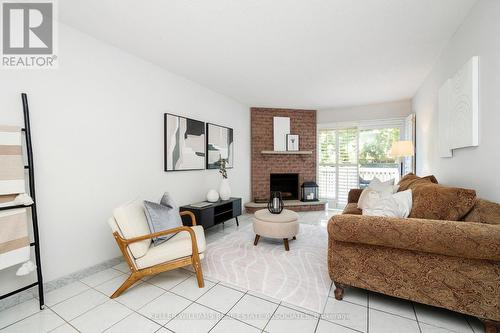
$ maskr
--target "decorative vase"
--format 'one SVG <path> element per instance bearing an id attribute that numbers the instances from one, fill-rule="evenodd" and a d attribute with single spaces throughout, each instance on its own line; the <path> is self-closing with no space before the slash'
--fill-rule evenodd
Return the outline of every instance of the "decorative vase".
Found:
<path id="1" fill-rule="evenodd" d="M 217 191 L 213 189 L 209 190 L 206 196 L 207 201 L 210 202 L 217 202 L 219 198 L 219 195 Z"/>
<path id="2" fill-rule="evenodd" d="M 227 200 L 229 199 L 231 195 L 231 191 L 228 180 L 227 178 L 223 178 L 220 185 L 219 192 L 219 193 L 221 200 Z"/>

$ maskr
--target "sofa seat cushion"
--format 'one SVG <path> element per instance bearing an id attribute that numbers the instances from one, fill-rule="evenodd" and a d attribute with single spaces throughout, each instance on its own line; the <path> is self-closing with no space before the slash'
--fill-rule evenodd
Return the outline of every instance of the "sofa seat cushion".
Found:
<path id="1" fill-rule="evenodd" d="M 438 182 L 436 178 L 432 175 L 427 176 L 423 177 L 419 177 L 412 173 L 410 173 L 401 178 L 401 179 L 398 183 L 399 186 L 398 191 L 404 191 L 409 189 L 413 190 L 416 186 L 421 185 L 425 185 L 435 183 L 433 184 L 438 184 Z"/>
<path id="2" fill-rule="evenodd" d="M 348 203 L 345 207 L 342 213 L 343 214 L 349 214 L 360 215 L 362 214 L 362 210 L 358 208 L 357 203 Z"/>
<path id="3" fill-rule="evenodd" d="M 117 208 L 113 211 L 113 216 L 120 231 L 124 238 L 127 239 L 146 235 L 150 234 L 150 231 L 146 217 L 142 200 L 136 199 Z M 129 248 L 134 258 L 137 259 L 145 255 L 151 244 L 151 239 L 146 240 L 130 244 Z"/>
<path id="4" fill-rule="evenodd" d="M 147 268 L 152 266 L 192 255 L 192 245 L 190 233 L 186 231 L 181 231 L 171 238 L 158 246 L 151 246 L 145 255 L 138 259 L 136 259 L 136 264 L 139 269 Z M 198 249 L 198 253 L 202 253 L 206 250 L 206 245 L 204 231 L 202 226 L 199 225 L 191 227 L 195 232 Z"/>
<path id="5" fill-rule="evenodd" d="M 471 210 L 474 205 L 476 197 L 476 193 L 474 190 L 442 186 L 437 184 L 417 185 L 413 190 L 413 203 L 411 212 L 409 218 L 416 218 L 440 220 L 459 221 Z"/>
<path id="6" fill-rule="evenodd" d="M 500 204 L 495 203 L 490 201 L 478 198 L 475 203 L 471 211 L 465 216 L 464 221 L 469 222 L 476 222 L 490 224 L 495 224 L 500 225 Z"/>

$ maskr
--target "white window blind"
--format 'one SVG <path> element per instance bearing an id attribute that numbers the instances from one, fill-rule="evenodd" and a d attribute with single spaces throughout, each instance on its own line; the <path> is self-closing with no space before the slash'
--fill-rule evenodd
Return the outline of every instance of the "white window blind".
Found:
<path id="1" fill-rule="evenodd" d="M 327 200 L 330 208 L 343 208 L 347 203 L 348 194 L 350 189 L 364 187 L 375 176 L 382 180 L 399 179 L 399 167 L 385 155 L 394 141 L 405 137 L 405 118 L 386 119 L 354 122 L 319 124 L 318 135 L 318 165 L 319 197 Z M 398 137 L 393 138 L 395 132 Z"/>
<path id="2" fill-rule="evenodd" d="M 358 128 L 348 128 L 344 129 L 338 130 L 338 161 L 337 166 L 338 170 L 337 174 L 338 192 L 336 206 L 338 207 L 342 207 L 346 205 L 349 190 L 353 188 L 358 188 L 359 184 L 358 171 Z"/>
<path id="3" fill-rule="evenodd" d="M 320 156 L 319 171 L 319 177 L 320 197 L 327 199 L 331 207 L 344 207 L 347 203 L 348 190 L 359 187 L 358 166 L 358 132 L 357 128 L 344 128 L 342 129 L 321 129 L 319 133 Z"/>

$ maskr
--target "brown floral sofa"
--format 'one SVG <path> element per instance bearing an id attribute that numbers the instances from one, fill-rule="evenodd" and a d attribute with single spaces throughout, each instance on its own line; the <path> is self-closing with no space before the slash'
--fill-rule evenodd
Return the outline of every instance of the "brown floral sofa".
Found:
<path id="1" fill-rule="evenodd" d="M 332 217 L 328 224 L 329 242 L 328 261 L 330 278 L 335 282 L 335 298 L 342 299 L 345 287 L 352 286 L 447 309 L 478 317 L 484 321 L 488 332 L 496 332 L 500 322 L 500 205 L 476 198 L 474 191 L 440 186 L 433 176 L 421 178 L 411 174 L 401 178 L 400 190 L 413 189 L 413 207 L 409 219 L 366 216 L 356 206 L 362 190 L 351 190 L 348 199 L 349 203 L 342 214 Z"/>

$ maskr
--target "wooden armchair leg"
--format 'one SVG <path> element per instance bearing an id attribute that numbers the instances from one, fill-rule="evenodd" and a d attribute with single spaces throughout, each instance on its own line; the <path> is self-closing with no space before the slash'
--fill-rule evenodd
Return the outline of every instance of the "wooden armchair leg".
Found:
<path id="1" fill-rule="evenodd" d="M 340 300 L 344 299 L 343 298 L 345 285 L 334 281 L 335 288 L 334 293 L 335 299 Z"/>
<path id="2" fill-rule="evenodd" d="M 204 288 L 204 281 L 202 271 L 201 263 L 198 255 L 195 259 L 194 255 L 192 259 L 193 263 L 193 267 L 195 271 L 199 288 Z"/>
<path id="3" fill-rule="evenodd" d="M 128 278 L 126 281 L 124 281 L 122 285 L 115 291 L 111 297 L 112 299 L 117 297 L 121 295 L 124 291 L 131 287 L 133 284 L 139 280 L 140 280 L 141 276 L 140 274 L 133 272 Z"/>

